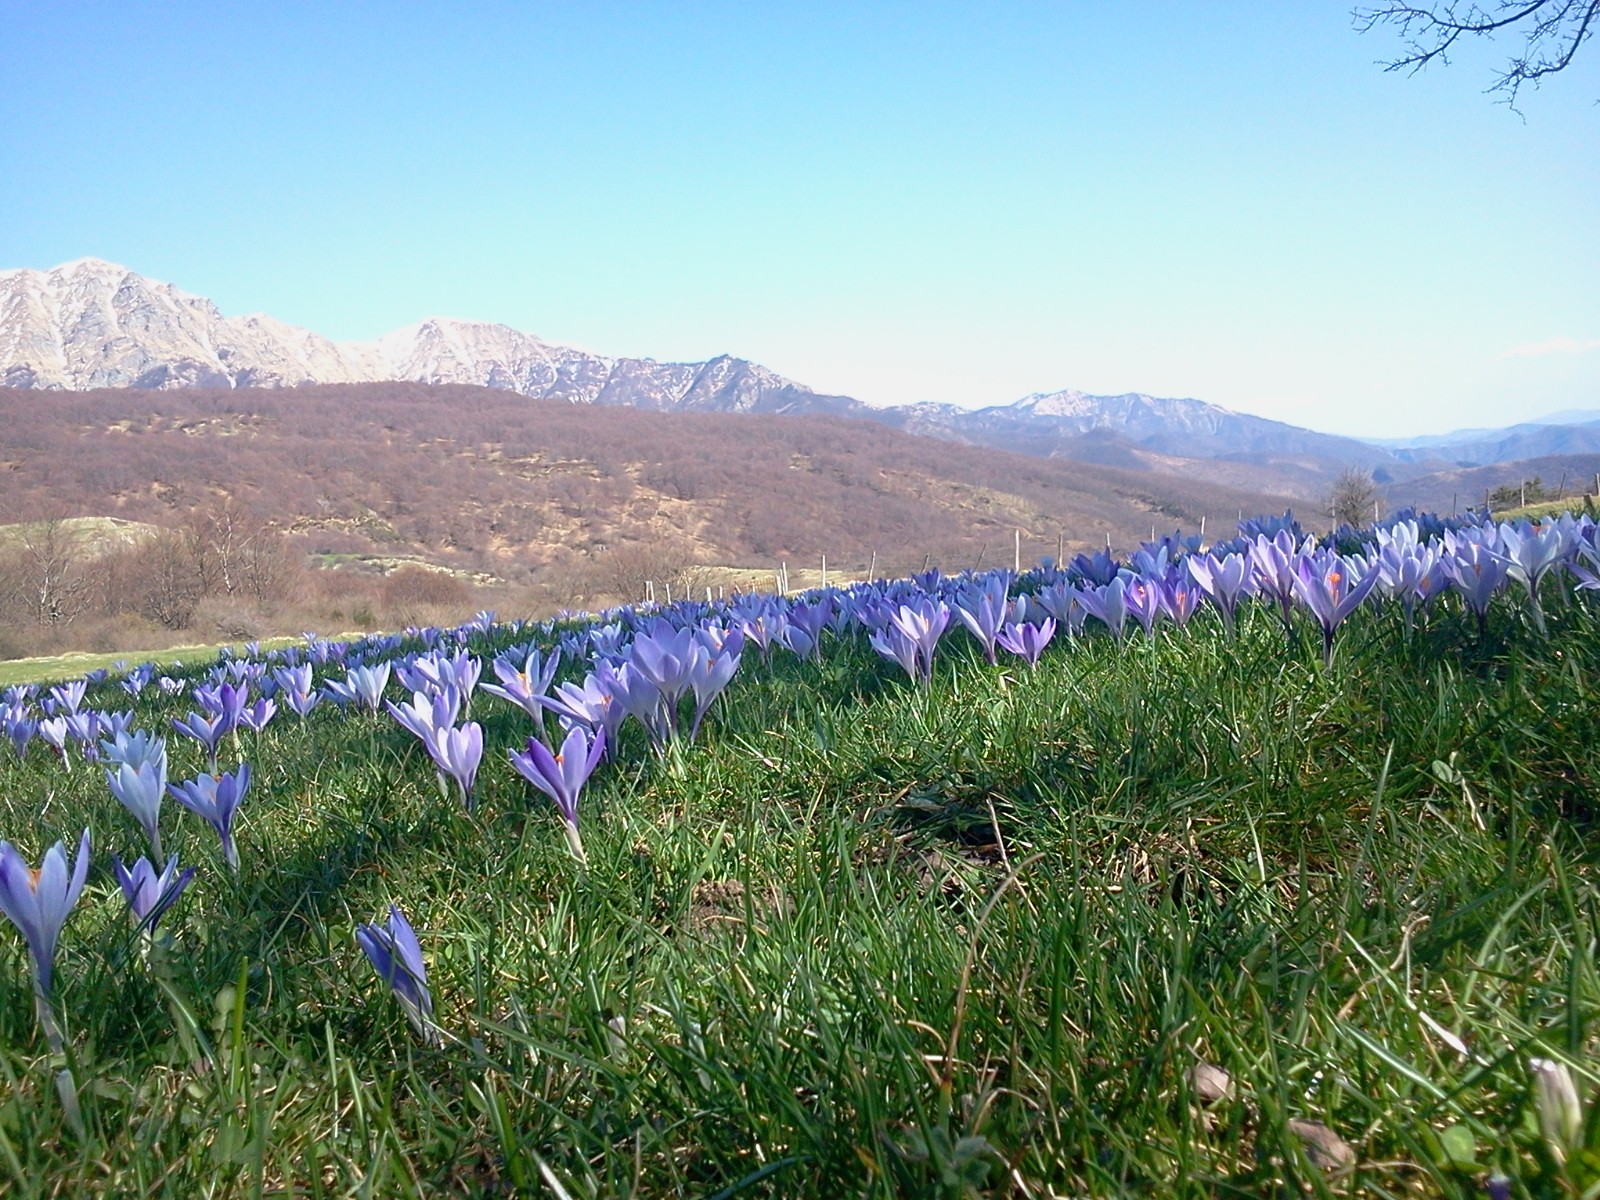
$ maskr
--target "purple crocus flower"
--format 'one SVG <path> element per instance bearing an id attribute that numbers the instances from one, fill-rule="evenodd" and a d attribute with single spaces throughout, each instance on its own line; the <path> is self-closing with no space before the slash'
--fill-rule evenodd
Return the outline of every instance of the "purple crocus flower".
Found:
<path id="1" fill-rule="evenodd" d="M 917 682 L 920 678 L 919 664 L 920 650 L 917 642 L 896 626 L 886 625 L 870 635 L 869 640 L 871 646 L 881 657 L 898 662 L 910 679 Z"/>
<path id="2" fill-rule="evenodd" d="M 812 602 L 797 602 L 788 610 L 784 644 L 792 651 L 801 657 L 809 657 L 820 660 L 822 631 L 828 627 L 835 607 L 831 598 L 825 595 Z"/>
<path id="3" fill-rule="evenodd" d="M 132 730 L 100 743 L 102 762 L 112 765 L 126 764 L 134 766 L 148 764 L 158 767 L 162 774 L 166 772 L 168 761 L 166 739 L 145 731 Z"/>
<path id="4" fill-rule="evenodd" d="M 66 749 L 69 732 L 67 717 L 63 715 L 46 718 L 38 722 L 37 730 L 38 736 L 58 754 L 67 770 L 71 771 L 71 761 Z"/>
<path id="5" fill-rule="evenodd" d="M 135 817 L 150 843 L 155 857 L 160 860 L 162 853 L 159 825 L 160 806 L 166 785 L 166 760 L 164 752 L 159 756 L 135 762 L 120 761 L 105 772 L 108 785 L 115 798 Z"/>
<path id="6" fill-rule="evenodd" d="M 343 704 L 356 703 L 373 713 L 377 712 L 390 677 L 391 665 L 386 661 L 373 666 L 348 666 L 345 681 L 328 681 L 324 686 L 329 695 Z"/>
<path id="7" fill-rule="evenodd" d="M 1576 555 L 1566 564 L 1568 569 L 1578 581 L 1577 590 L 1600 590 L 1600 551 L 1586 540 L 1579 540 L 1576 546 Z"/>
<path id="8" fill-rule="evenodd" d="M 438 730 L 433 739 L 425 739 L 425 743 L 441 775 L 441 781 L 446 774 L 456 783 L 464 806 L 471 812 L 474 801 L 472 793 L 476 774 L 482 758 L 483 738 L 481 726 L 475 722 L 469 722 L 459 727 L 449 727 Z"/>
<path id="9" fill-rule="evenodd" d="M 1487 611 L 1492 598 L 1504 587 L 1508 577 L 1506 562 L 1483 543 L 1463 538 L 1456 541 L 1454 547 L 1448 547 L 1440 563 L 1469 609 L 1477 616 L 1480 636 L 1486 631 Z"/>
<path id="10" fill-rule="evenodd" d="M 167 791 L 177 801 L 209 823 L 218 834 L 226 863 L 237 873 L 239 866 L 239 856 L 233 836 L 233 825 L 238 806 L 247 792 L 251 777 L 249 763 L 241 763 L 235 772 L 221 775 L 201 774 L 193 780 L 168 785 Z"/>
<path id="11" fill-rule="evenodd" d="M 175 903 L 196 873 L 194 866 L 178 871 L 178 857 L 175 853 L 168 859 L 164 868 L 159 873 L 144 856 L 136 860 L 131 869 L 125 867 L 119 856 L 113 856 L 114 873 L 136 923 L 136 929 L 153 933 L 162 915 Z"/>
<path id="12" fill-rule="evenodd" d="M 1124 599 L 1128 612 L 1138 620 L 1147 637 L 1152 635 L 1155 624 L 1165 611 L 1161 583 L 1153 578 L 1138 576 L 1125 583 Z"/>
<path id="13" fill-rule="evenodd" d="M 20 703 L 7 707 L 0 707 L 0 727 L 10 741 L 16 754 L 19 759 L 24 757 L 29 743 L 38 731 L 39 723 L 30 717 L 26 709 Z"/>
<path id="14" fill-rule="evenodd" d="M 11 843 L 0 840 L 0 910 L 15 925 L 25 939 L 30 954 L 39 1018 L 54 1051 L 61 1052 L 60 1034 L 50 1004 L 54 954 L 61 929 L 82 891 L 89 866 L 90 834 L 86 827 L 81 835 L 76 862 L 70 865 L 62 843 L 58 841 L 45 853 L 38 871 L 32 870 Z"/>
<path id="15" fill-rule="evenodd" d="M 115 711 L 113 712 L 99 712 L 97 716 L 98 734 L 101 738 L 115 741 L 125 737 L 132 731 L 135 718 L 131 711 Z"/>
<path id="16" fill-rule="evenodd" d="M 1127 584 L 1119 575 L 1100 587 L 1079 589 L 1077 599 L 1088 615 L 1096 618 L 1106 625 L 1116 640 L 1121 640 L 1128 611 L 1126 600 Z"/>
<path id="17" fill-rule="evenodd" d="M 421 691 L 414 692 L 410 703 L 397 706 L 388 700 L 384 702 L 385 708 L 403 728 L 428 745 L 437 737 L 440 731 L 452 727 L 459 716 L 458 694 L 453 689 L 445 693 L 429 695 Z"/>
<path id="18" fill-rule="evenodd" d="M 98 762 L 98 748 L 96 743 L 101 727 L 100 714 L 93 710 L 83 710 L 68 714 L 64 718 L 67 724 L 68 735 L 80 745 L 85 762 Z"/>
<path id="19" fill-rule="evenodd" d="M 979 642 L 984 651 L 986 659 L 991 665 L 996 661 L 995 644 L 997 634 L 1006 617 L 1010 575 L 1006 572 L 990 576 L 981 584 L 965 589 L 957 595 L 953 612 Z"/>
<path id="20" fill-rule="evenodd" d="M 596 730 L 592 742 L 582 726 L 574 726 L 568 733 L 559 752 L 554 754 L 535 738 L 530 738 L 524 753 L 511 752 L 510 757 L 514 767 L 521 775 L 554 801 L 563 817 L 565 834 L 570 848 L 581 863 L 586 861 L 578 825 L 577 805 L 580 793 L 603 755 L 605 747 L 604 730 Z"/>
<path id="21" fill-rule="evenodd" d="M 1035 668 L 1042 653 L 1053 637 L 1057 627 L 1054 619 L 1047 616 L 1037 625 L 1029 622 L 1005 624 L 996 634 L 997 643 L 1010 652 L 1024 658 L 1031 668 Z"/>
<path id="22" fill-rule="evenodd" d="M 1297 548 L 1291 530 L 1282 529 L 1271 539 L 1259 534 L 1249 548 L 1256 594 L 1276 601 L 1286 632 L 1293 638 L 1293 607 L 1298 595 L 1298 588 L 1295 582 L 1298 575 L 1298 565 L 1305 551 Z"/>
<path id="23" fill-rule="evenodd" d="M 184 720 L 174 718 L 171 723 L 176 731 L 197 741 L 204 747 L 207 758 L 207 770 L 216 774 L 218 752 L 221 742 L 228 732 L 227 717 L 221 714 L 208 716 L 202 713 L 191 712 Z"/>
<path id="24" fill-rule="evenodd" d="M 1359 560 L 1349 560 L 1329 550 L 1320 554 L 1303 556 L 1298 561 L 1295 579 L 1296 593 L 1318 619 L 1324 638 L 1325 663 L 1331 664 L 1335 634 L 1339 626 L 1366 598 L 1378 581 L 1379 568 L 1374 565 L 1363 570 Z"/>
<path id="25" fill-rule="evenodd" d="M 1074 637 L 1081 629 L 1088 614 L 1082 605 L 1080 593 L 1063 580 L 1057 580 L 1031 598 L 1031 603 L 1042 609 L 1056 620 L 1058 627 Z"/>
<path id="26" fill-rule="evenodd" d="M 690 684 L 695 697 L 695 712 L 688 739 L 693 742 L 703 719 L 716 699 L 723 691 L 739 669 L 741 658 L 741 652 L 715 653 L 703 644 L 696 647 L 690 666 Z"/>
<path id="27" fill-rule="evenodd" d="M 1241 598 L 1250 593 L 1251 581 L 1248 561 L 1244 555 L 1230 552 L 1219 559 L 1210 553 L 1189 555 L 1183 563 L 1193 579 L 1218 608 L 1228 631 L 1233 632 L 1236 611 Z"/>
<path id="28" fill-rule="evenodd" d="M 225 682 L 213 687 L 196 687 L 193 692 L 195 701 L 209 717 L 219 720 L 221 732 L 218 737 L 231 733 L 238 727 L 248 703 L 248 685 L 236 686 L 232 683 Z"/>
<path id="29" fill-rule="evenodd" d="M 1525 521 L 1516 523 L 1506 522 L 1499 526 L 1499 555 L 1506 562 L 1508 576 L 1522 584 L 1528 592 L 1529 609 L 1538 630 L 1543 633 L 1546 628 L 1538 593 L 1544 575 L 1570 557 L 1577 539 L 1577 526 L 1569 519 L 1547 521 L 1537 527 Z"/>
<path id="30" fill-rule="evenodd" d="M 51 715 L 77 713 L 85 697 L 87 689 L 87 680 L 79 679 L 50 687 L 45 704 Z"/>
<path id="31" fill-rule="evenodd" d="M 662 620 L 651 634 L 637 637 L 629 650 L 628 661 L 634 670 L 661 693 L 667 713 L 669 727 L 675 729 L 677 704 L 690 687 L 690 663 L 695 645 L 693 629 L 673 630 Z"/>
<path id="32" fill-rule="evenodd" d="M 942 600 L 924 597 L 893 609 L 889 612 L 889 626 L 896 629 L 914 644 L 922 682 L 931 686 L 933 660 L 937 644 L 948 626 L 951 615 L 950 607 Z"/>
<path id="33" fill-rule="evenodd" d="M 9 842 L 0 841 L 0 909 L 22 934 L 28 946 L 31 961 L 37 1017 L 53 1055 L 59 1059 L 65 1055 L 65 1041 L 50 999 L 54 954 L 60 931 L 83 889 L 89 864 L 90 834 L 86 827 L 81 836 L 75 864 L 69 865 L 63 845 L 59 841 L 45 853 L 39 870 L 33 871 Z M 69 1066 L 56 1072 L 55 1084 L 69 1123 L 81 1138 L 84 1128 L 75 1081 Z"/>
<path id="34" fill-rule="evenodd" d="M 277 707 L 273 699 L 262 697 L 239 714 L 239 724 L 257 734 L 261 733 L 276 714 Z"/>
<path id="35" fill-rule="evenodd" d="M 312 669 L 310 663 L 303 663 L 288 667 L 274 669 L 273 676 L 289 708 L 302 718 L 308 715 L 321 699 L 321 694 L 312 687 Z"/>
<path id="36" fill-rule="evenodd" d="M 619 670 L 602 663 L 580 683 L 565 683 L 558 685 L 553 695 L 538 698 L 541 706 L 556 714 L 565 729 L 579 723 L 593 731 L 604 731 L 607 754 L 614 754 L 619 730 L 629 712 L 617 699 L 613 685 Z"/>
<path id="37" fill-rule="evenodd" d="M 537 699 L 548 693 L 561 661 L 561 653 L 558 648 L 544 658 L 537 646 L 529 649 L 520 666 L 512 658 L 502 655 L 493 660 L 493 669 L 501 684 L 482 684 L 482 690 L 517 705 L 538 721 L 542 719 L 543 709 Z"/>
<path id="38" fill-rule="evenodd" d="M 411 926 L 397 906 L 391 905 L 386 925 L 358 924 L 355 933 L 356 941 L 377 973 L 389 986 L 418 1033 L 431 1045 L 442 1045 L 442 1039 L 433 1019 L 433 1004 L 426 978 L 426 970 L 418 940 Z"/>
<path id="39" fill-rule="evenodd" d="M 1174 567 L 1158 585 L 1160 594 L 1159 598 L 1162 609 L 1180 629 L 1185 627 L 1188 620 L 1201 604 L 1204 593 L 1180 567 Z"/>

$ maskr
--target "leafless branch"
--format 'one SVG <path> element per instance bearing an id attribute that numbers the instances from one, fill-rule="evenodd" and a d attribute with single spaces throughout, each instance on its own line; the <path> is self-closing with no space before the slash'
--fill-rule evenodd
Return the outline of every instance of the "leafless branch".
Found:
<path id="1" fill-rule="evenodd" d="M 1600 27 L 1600 0 L 1501 0 L 1490 6 L 1456 0 L 1445 0 L 1429 5 L 1416 5 L 1390 0 L 1380 5 L 1354 10 L 1355 28 L 1364 33 L 1384 25 L 1397 31 L 1404 53 L 1383 63 L 1386 70 L 1416 73 L 1435 61 L 1448 65 L 1452 49 L 1464 39 L 1495 36 L 1513 27 L 1524 39 L 1519 53 L 1512 55 L 1503 71 L 1498 73 L 1488 91 L 1501 93 L 1514 109 L 1519 90 L 1525 85 L 1539 86 L 1544 78 L 1567 68 L 1584 42 Z"/>

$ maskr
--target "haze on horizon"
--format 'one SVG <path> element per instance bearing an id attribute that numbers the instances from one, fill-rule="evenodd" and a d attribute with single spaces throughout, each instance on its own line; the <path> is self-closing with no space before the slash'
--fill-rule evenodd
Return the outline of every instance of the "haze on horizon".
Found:
<path id="1" fill-rule="evenodd" d="M 1522 118 L 1482 93 L 1511 44 L 1469 49 L 1450 66 L 1407 79 L 1374 65 L 1397 50 L 1388 34 L 1356 35 L 1345 3 L 1051 10 L 1019 5 L 845 6 L 496 5 L 327 11 L 302 4 L 243 15 L 203 6 L 7 5 L 7 84 L 0 97 L 0 267 L 41 267 L 94 255 L 215 300 L 226 314 L 261 311 L 341 340 L 368 339 L 433 314 L 499 322 L 603 353 L 688 361 L 732 352 L 814 388 L 881 404 L 934 400 L 976 407 L 1061 388 L 1187 396 L 1330 432 L 1389 437 L 1501 424 L 1600 404 L 1600 49 L 1521 100 Z"/>

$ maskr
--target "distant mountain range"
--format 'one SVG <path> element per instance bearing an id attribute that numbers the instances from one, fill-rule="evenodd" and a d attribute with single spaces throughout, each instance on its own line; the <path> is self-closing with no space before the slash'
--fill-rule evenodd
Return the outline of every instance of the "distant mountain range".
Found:
<path id="1" fill-rule="evenodd" d="M 0 386 L 75 391 L 104 388 L 238 388 L 374 382 L 485 386 L 543 399 L 657 410 L 855 417 L 946 440 L 1120 468 L 1193 476 L 1290 495 L 1320 495 L 1330 478 L 1349 465 L 1372 470 L 1379 482 L 1400 485 L 1441 470 L 1560 455 L 1600 453 L 1600 412 L 1560 414 L 1559 421 L 1388 442 L 1339 437 L 1236 412 L 1198 400 L 1159 398 L 1137 393 L 1107 396 L 1068 390 L 1030 395 L 1011 404 L 973 410 L 940 403 L 877 408 L 848 397 L 819 393 L 744 359 L 723 355 L 704 362 L 678 363 L 591 354 L 498 324 L 431 318 L 368 342 L 337 342 L 262 314 L 226 318 L 212 302 L 102 260 L 84 259 L 48 270 L 0 270 Z"/>

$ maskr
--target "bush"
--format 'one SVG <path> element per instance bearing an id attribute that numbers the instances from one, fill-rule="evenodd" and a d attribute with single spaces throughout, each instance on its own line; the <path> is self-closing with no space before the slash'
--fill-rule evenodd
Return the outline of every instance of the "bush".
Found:
<path id="1" fill-rule="evenodd" d="M 472 595 L 468 584 L 457 576 L 447 572 L 416 565 L 407 565 L 396 569 L 384 578 L 381 591 L 384 606 L 398 611 L 428 606 L 457 608 L 471 603 Z"/>

